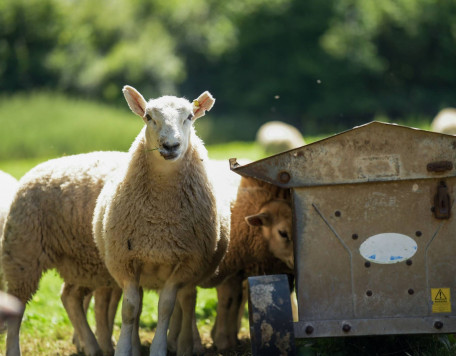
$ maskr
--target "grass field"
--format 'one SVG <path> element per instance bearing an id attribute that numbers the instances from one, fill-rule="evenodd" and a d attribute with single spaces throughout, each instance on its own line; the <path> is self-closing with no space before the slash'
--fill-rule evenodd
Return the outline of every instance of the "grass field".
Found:
<path id="1" fill-rule="evenodd" d="M 0 169 L 10 173 L 18 178 L 35 165 L 50 158 L 97 150 L 127 150 L 136 135 L 142 127 L 142 122 L 125 107 L 115 108 L 95 103 L 71 99 L 49 93 L 38 93 L 0 98 Z M 72 328 L 59 298 L 62 281 L 55 272 L 50 271 L 42 278 L 39 290 L 27 308 L 21 332 L 21 345 L 24 356 L 67 355 L 75 355 L 75 348 L 71 342 Z M 299 342 L 300 355 L 454 355 L 456 351 L 454 336 L 398 336 L 330 339 Z M 209 334 L 214 320 L 217 301 L 215 291 L 211 289 L 200 289 L 198 293 L 197 312 L 199 330 L 207 347 L 207 355 L 218 355 L 211 347 Z M 257 144 L 250 142 L 231 142 L 222 144 L 207 146 L 211 158 L 225 160 L 232 157 L 256 160 L 267 156 Z M 143 354 L 148 355 L 147 348 L 152 339 L 156 320 L 157 295 L 153 292 L 146 292 L 141 322 L 141 337 L 144 347 Z M 249 355 L 248 320 L 244 318 L 240 335 L 244 338 L 238 350 L 231 351 L 226 355 Z M 407 125 L 428 128 L 425 120 L 410 120 Z M 117 313 L 114 335 L 117 339 L 120 329 L 120 313 Z M 5 355 L 5 344 L 4 335 L 0 335 L 0 355 Z M 305 137 L 308 143 L 327 136 L 323 135 L 316 137 Z M 90 324 L 94 324 L 93 313 L 91 309 L 88 316 Z M 206 129 L 201 127 L 202 133 Z"/>

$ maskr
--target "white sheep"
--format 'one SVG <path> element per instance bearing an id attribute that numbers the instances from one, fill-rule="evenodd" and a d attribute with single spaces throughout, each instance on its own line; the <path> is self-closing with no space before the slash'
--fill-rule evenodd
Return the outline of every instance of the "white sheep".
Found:
<path id="1" fill-rule="evenodd" d="M 271 121 L 262 125 L 257 132 L 256 136 L 256 140 L 265 151 L 266 153 L 270 155 L 293 149 L 305 145 L 305 142 L 299 130 L 293 126 L 280 121 Z"/>
<path id="2" fill-rule="evenodd" d="M 225 253 L 229 230 L 220 228 L 221 219 L 211 183 L 206 174 L 207 151 L 194 131 L 193 122 L 213 106 L 214 100 L 207 91 L 192 103 L 182 98 L 166 96 L 147 102 L 140 93 L 130 86 L 124 86 L 123 92 L 131 110 L 143 119 L 146 125 L 135 140 L 130 150 L 128 167 L 124 173 L 106 184 L 99 196 L 95 210 L 93 227 L 97 245 L 106 263 L 107 268 L 123 290 L 122 317 L 122 327 L 116 350 L 116 355 L 126 355 L 139 352 L 139 341 L 133 334 L 139 318 L 141 300 L 140 287 L 160 290 L 157 327 L 150 351 L 151 355 L 166 355 L 168 325 L 176 300 L 183 312 L 182 328 L 179 334 L 177 351 L 178 355 L 191 355 L 193 347 L 192 328 L 196 295 L 195 288 L 197 283 L 212 273 Z"/>
<path id="3" fill-rule="evenodd" d="M 101 349 L 106 356 L 114 353 L 111 337 L 114 315 L 120 295 L 120 289 L 108 272 L 98 253 L 92 234 L 92 217 L 96 199 L 108 176 L 121 168 L 127 161 L 127 153 L 113 152 L 95 152 L 54 159 L 41 164 L 31 170 L 20 180 L 18 189 L 5 224 L 2 255 L 4 271 L 8 292 L 17 297 L 24 303 L 28 302 L 36 291 L 43 272 L 54 267 L 59 273 L 64 281 L 61 299 L 75 330 L 75 341 L 80 351 L 84 351 L 88 355 L 98 355 Z M 19 334 L 23 313 L 18 317 L 8 322 L 7 347 L 7 355 L 20 355 Z M 83 296 L 95 290 L 95 310 L 98 343 L 88 324 L 83 306 Z"/>
<path id="4" fill-rule="evenodd" d="M 431 130 L 435 132 L 456 135 L 456 108 L 446 108 L 441 110 L 433 120 L 431 124 Z"/>
<path id="5" fill-rule="evenodd" d="M 0 171 L 0 238 L 2 235 L 4 222 L 8 213 L 10 205 L 12 201 L 18 185 L 18 181 L 12 176 L 6 172 Z M 0 265 L 0 290 L 4 290 L 5 288 L 3 281 L 3 273 Z"/>

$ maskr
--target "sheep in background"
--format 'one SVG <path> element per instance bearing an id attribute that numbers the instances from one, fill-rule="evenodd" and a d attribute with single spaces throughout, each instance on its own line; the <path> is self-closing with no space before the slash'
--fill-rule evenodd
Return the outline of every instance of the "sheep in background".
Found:
<path id="1" fill-rule="evenodd" d="M 257 132 L 256 136 L 256 140 L 265 151 L 269 155 L 275 154 L 293 149 L 305 145 L 305 142 L 299 130 L 293 126 L 280 121 L 271 121 L 262 125 Z"/>
<path id="2" fill-rule="evenodd" d="M 433 120 L 431 124 L 431 131 L 447 134 L 456 135 L 456 108 L 446 108 L 441 110 Z"/>
<path id="3" fill-rule="evenodd" d="M 95 210 L 93 227 L 97 245 L 109 271 L 123 289 L 122 318 L 122 328 L 116 350 L 117 356 L 139 352 L 140 341 L 134 333 L 138 323 L 141 301 L 140 287 L 160 290 L 157 327 L 150 351 L 151 355 L 167 355 L 167 334 L 170 317 L 176 303 L 182 310 L 182 327 L 178 337 L 177 355 L 191 355 L 193 347 L 192 326 L 194 315 L 196 292 L 195 286 L 214 271 L 226 251 L 229 227 L 221 228 L 223 221 L 215 198 L 212 184 L 208 179 L 206 171 L 207 151 L 194 131 L 193 122 L 213 106 L 214 100 L 208 92 L 203 93 L 193 104 L 182 98 L 167 96 L 146 102 L 142 95 L 130 86 L 124 86 L 123 92 L 130 109 L 144 120 L 146 125 L 141 131 L 129 151 L 129 163 L 125 172 L 106 184 L 99 196 Z"/>
<path id="4" fill-rule="evenodd" d="M 54 159 L 38 165 L 27 173 L 19 182 L 19 186 L 5 224 L 2 253 L 4 273 L 8 292 L 20 299 L 23 304 L 27 303 L 36 291 L 43 272 L 54 267 L 59 273 L 64 281 L 61 299 L 75 330 L 75 341 L 79 351 L 83 351 L 88 355 L 99 355 L 101 349 L 106 356 L 114 353 L 111 337 L 114 316 L 120 294 L 120 290 L 108 272 L 98 253 L 92 234 L 92 217 L 96 199 L 108 176 L 121 168 L 127 157 L 127 153 L 113 152 L 95 152 Z M 23 313 L 8 321 L 7 354 L 11 356 L 20 354 L 19 334 Z M 89 327 L 83 307 L 84 296 L 94 290 L 95 296 L 95 311 L 98 342 Z"/>

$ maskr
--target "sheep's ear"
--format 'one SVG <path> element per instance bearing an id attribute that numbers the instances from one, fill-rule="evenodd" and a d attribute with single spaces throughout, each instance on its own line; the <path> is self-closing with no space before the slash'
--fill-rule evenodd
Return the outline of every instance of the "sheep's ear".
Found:
<path id="1" fill-rule="evenodd" d="M 215 100 L 211 94 L 207 91 L 203 92 L 198 98 L 193 101 L 193 107 L 194 119 L 204 116 L 206 111 L 208 111 L 213 107 Z"/>
<path id="2" fill-rule="evenodd" d="M 266 226 L 270 225 L 270 218 L 269 214 L 265 213 L 260 213 L 258 214 L 245 217 L 246 222 L 251 226 Z"/>
<path id="3" fill-rule="evenodd" d="M 127 102 L 132 112 L 143 118 L 144 118 L 145 112 L 146 107 L 147 103 L 143 96 L 134 88 L 130 86 L 126 85 L 125 85 L 122 90 L 122 91 Z"/>

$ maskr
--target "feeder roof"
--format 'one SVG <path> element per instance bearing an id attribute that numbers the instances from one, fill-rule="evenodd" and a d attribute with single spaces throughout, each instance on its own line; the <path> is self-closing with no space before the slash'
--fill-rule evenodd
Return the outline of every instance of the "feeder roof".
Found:
<path id="1" fill-rule="evenodd" d="M 379 122 L 374 121 L 307 145 L 241 166 L 234 159 L 230 159 L 230 166 L 233 171 L 243 176 L 252 177 L 285 188 L 290 188 L 325 185 L 363 183 L 385 181 L 392 181 L 450 177 L 456 176 L 454 165 L 456 158 L 456 136 L 442 134 L 398 125 Z"/>

